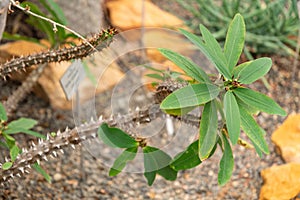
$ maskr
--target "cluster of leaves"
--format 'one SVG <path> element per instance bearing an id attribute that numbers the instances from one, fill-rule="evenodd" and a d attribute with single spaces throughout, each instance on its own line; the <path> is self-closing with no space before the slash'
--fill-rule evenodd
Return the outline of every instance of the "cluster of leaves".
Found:
<path id="1" fill-rule="evenodd" d="M 199 131 L 199 139 L 188 146 L 186 150 L 180 153 L 172 159 L 169 155 L 157 148 L 139 144 L 138 142 L 118 129 L 113 129 L 103 125 L 98 129 L 99 137 L 107 144 L 112 146 L 126 149 L 116 160 L 110 172 L 110 175 L 116 175 L 123 169 L 128 161 L 133 160 L 137 152 L 138 146 L 142 147 L 144 155 L 144 160 L 145 176 L 150 186 L 153 182 L 157 173 L 168 180 L 174 180 L 179 170 L 189 169 L 195 167 L 214 154 L 216 148 L 219 145 L 223 153 L 220 163 L 220 168 L 218 176 L 218 181 L 220 185 L 224 185 L 230 178 L 233 170 L 234 162 L 231 146 L 237 144 L 239 140 L 241 129 L 245 132 L 254 146 L 257 152 L 261 157 L 263 153 L 269 154 L 267 143 L 264 138 L 265 132 L 256 122 L 252 115 L 260 111 L 271 114 L 286 115 L 286 112 L 272 99 L 265 95 L 247 88 L 245 85 L 250 84 L 262 77 L 270 70 L 272 63 L 271 59 L 265 57 L 243 63 L 237 66 L 238 61 L 244 47 L 245 35 L 246 30 L 244 20 L 240 14 L 236 14 L 229 26 L 226 37 L 224 49 L 221 48 L 217 41 L 204 25 L 200 25 L 201 38 L 182 29 L 181 33 L 200 49 L 205 56 L 212 62 L 220 74 L 223 81 L 212 82 L 206 72 L 189 59 L 177 53 L 167 49 L 158 49 L 162 54 L 182 69 L 189 77 L 193 79 L 188 86 L 179 89 L 172 93 L 164 99 L 159 107 L 167 113 L 173 115 L 183 115 L 199 106 L 203 107 Z M 219 125 L 218 118 L 218 112 L 222 118 L 221 125 Z"/>
<path id="2" fill-rule="evenodd" d="M 216 33 L 214 35 L 220 42 L 225 40 L 224 36 L 226 31 L 225 26 L 226 28 L 236 12 L 237 13 L 241 13 L 244 17 L 247 27 L 246 42 L 247 49 L 246 47 L 245 51 L 250 59 L 251 55 L 248 52 L 260 54 L 263 53 L 278 53 L 291 54 L 296 48 L 297 43 L 296 39 L 300 24 L 299 22 L 297 6 L 297 0 L 274 0 L 276 1 L 266 0 L 261 1 L 253 0 L 249 1 L 243 0 L 222 0 L 221 2 L 217 1 L 203 0 L 192 0 L 188 1 L 180 0 L 176 0 L 186 9 L 193 14 L 193 18 L 186 23 L 194 30 L 198 32 L 197 27 L 199 23 L 203 24 L 210 30 Z"/>
<path id="3" fill-rule="evenodd" d="M 14 134 L 23 133 L 39 138 L 43 139 L 47 138 L 43 135 L 32 130 L 29 129 L 32 129 L 37 123 L 37 121 L 32 119 L 26 118 L 20 118 L 16 120 L 9 122 L 6 113 L 4 106 L 0 103 L 0 146 L 1 146 L 9 150 L 10 154 L 10 159 L 6 161 L 6 162 L 2 164 L 2 169 L 5 170 L 10 169 L 13 164 L 19 154 L 23 151 L 19 148 L 15 139 L 12 135 Z M 37 162 L 32 167 L 35 169 L 45 177 L 47 181 L 51 182 L 51 179 L 40 166 Z"/>
<path id="4" fill-rule="evenodd" d="M 35 17 L 35 16 L 30 15 L 26 21 L 26 22 L 34 27 L 43 33 L 45 33 L 47 39 L 50 43 L 52 48 L 55 48 L 62 44 L 66 43 L 69 38 L 73 38 L 77 37 L 71 33 L 69 33 L 61 27 L 55 27 L 50 23 Z M 45 10 L 49 13 L 47 17 L 38 5 L 28 1 L 21 2 L 21 6 L 30 8 L 29 9 L 33 12 L 41 16 L 46 17 L 60 24 L 65 25 L 67 24 L 67 20 L 62 10 L 57 3 L 53 0 L 39 0 Z M 25 36 L 22 36 L 18 34 L 10 34 L 4 31 L 3 36 L 4 39 L 20 40 L 33 41 L 31 42 L 41 43 L 38 39 Z"/>

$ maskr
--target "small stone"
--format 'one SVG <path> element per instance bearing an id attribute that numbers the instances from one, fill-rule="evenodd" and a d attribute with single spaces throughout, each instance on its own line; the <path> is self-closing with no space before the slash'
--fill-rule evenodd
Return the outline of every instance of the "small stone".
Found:
<path id="1" fill-rule="evenodd" d="M 269 168 L 265 169 L 261 171 L 261 175 L 264 181 L 264 184 L 261 189 L 260 194 L 260 200 L 274 200 L 291 199 L 297 196 L 300 192 L 300 164 L 296 163 L 291 163 L 287 164 L 278 166 L 273 166 Z"/>
<path id="2" fill-rule="evenodd" d="M 63 176 L 59 173 L 56 173 L 56 175 L 55 173 L 53 177 L 54 181 L 58 181 L 62 180 Z"/>

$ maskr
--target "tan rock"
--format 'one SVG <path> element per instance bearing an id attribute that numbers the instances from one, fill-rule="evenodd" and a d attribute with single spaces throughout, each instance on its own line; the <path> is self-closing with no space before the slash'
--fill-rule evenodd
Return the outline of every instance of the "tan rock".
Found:
<path id="1" fill-rule="evenodd" d="M 173 15 L 162 10 L 151 2 L 149 1 L 144 1 L 144 12 L 143 9 L 143 0 L 115 0 L 113 1 L 108 1 L 106 5 L 109 10 L 110 16 L 111 21 L 114 26 L 118 27 L 123 30 L 126 30 L 141 27 L 142 25 L 142 19 L 144 19 L 143 25 L 146 27 L 184 27 L 184 22 L 178 18 Z"/>
<path id="2" fill-rule="evenodd" d="M 264 184 L 261 189 L 260 194 L 260 200 L 286 200 L 291 199 L 297 196 L 300 192 L 300 164 L 298 163 L 290 163 L 285 165 L 277 166 L 273 166 L 269 168 L 262 170 L 261 173 L 262 177 L 264 181 Z"/>
<path id="3" fill-rule="evenodd" d="M 283 158 L 286 162 L 296 162 L 300 163 L 300 114 L 293 114 L 295 115 L 290 115 L 284 122 L 272 135 L 272 141 L 275 143 L 279 150 Z"/>

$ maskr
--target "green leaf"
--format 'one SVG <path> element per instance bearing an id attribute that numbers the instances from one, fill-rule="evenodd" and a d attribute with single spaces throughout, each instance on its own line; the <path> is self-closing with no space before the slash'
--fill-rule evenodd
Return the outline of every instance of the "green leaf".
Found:
<path id="1" fill-rule="evenodd" d="M 239 76 L 240 71 L 241 71 L 246 67 L 251 64 L 252 61 L 250 61 L 242 63 L 235 67 L 234 66 L 233 72 L 233 76 L 234 78 L 238 78 Z"/>
<path id="2" fill-rule="evenodd" d="M 230 74 L 226 66 L 225 57 L 221 49 L 221 55 L 220 52 L 220 46 L 216 49 L 209 47 L 196 35 L 185 30 L 181 29 L 180 28 L 181 33 L 186 37 L 201 50 L 202 53 L 215 65 L 219 72 L 223 75 L 228 79 L 232 79 L 231 78 Z M 207 35 L 206 33 L 208 32 L 213 41 L 214 40 L 215 40 L 211 34 L 208 30 L 203 30 L 204 34 Z M 201 29 L 205 29 L 205 26 L 204 28 Z M 221 58 L 217 57 L 220 56 Z M 213 42 L 214 43 L 217 41 Z"/>
<path id="3" fill-rule="evenodd" d="M 231 73 L 234 67 L 237 63 L 242 52 L 244 47 L 245 36 L 246 28 L 245 30 L 245 25 L 243 17 L 239 14 L 236 14 L 234 18 L 231 22 L 229 26 L 228 31 L 226 37 L 224 49 L 224 54 L 227 59 L 227 66 L 229 70 Z"/>
<path id="4" fill-rule="evenodd" d="M 39 138 L 46 139 L 46 136 L 43 135 L 34 131 L 21 128 L 9 128 L 4 131 L 7 135 L 8 134 L 23 133 L 34 136 L 35 137 Z"/>
<path id="5" fill-rule="evenodd" d="M 32 165 L 33 169 L 34 169 L 44 177 L 48 183 L 51 183 L 51 178 L 47 172 L 37 163 L 35 163 Z"/>
<path id="6" fill-rule="evenodd" d="M 161 175 L 163 177 L 167 180 L 173 181 L 176 180 L 177 176 L 177 171 L 176 171 L 168 165 L 167 166 L 159 170 L 157 170 L 157 174 Z"/>
<path id="7" fill-rule="evenodd" d="M 11 161 L 14 162 L 20 151 L 20 150 L 17 145 L 15 145 L 10 149 L 10 153 Z"/>
<path id="8" fill-rule="evenodd" d="M 109 172 L 109 176 L 115 176 L 121 172 L 126 165 L 127 162 L 133 160 L 135 158 L 138 148 L 139 147 L 131 147 L 133 148 L 129 148 L 124 151 L 123 152 L 114 162 L 114 163 Z"/>
<path id="9" fill-rule="evenodd" d="M 233 90 L 234 94 L 239 98 L 245 103 L 261 111 L 271 114 L 275 114 L 279 115 L 286 116 L 286 113 L 274 100 L 267 96 L 261 93 L 254 91 L 250 89 L 244 88 L 237 88 Z"/>
<path id="10" fill-rule="evenodd" d="M 148 76 L 148 77 L 160 80 L 162 80 L 163 82 L 164 78 L 162 75 L 158 74 L 147 74 L 144 76 Z"/>
<path id="11" fill-rule="evenodd" d="M 224 96 L 224 110 L 226 122 L 226 126 L 228 131 L 229 137 L 232 143 L 232 144 L 236 144 L 238 140 L 240 133 L 240 114 L 238 105 L 236 99 L 234 95 L 231 91 L 227 91 Z"/>
<path id="12" fill-rule="evenodd" d="M 257 147 L 265 153 L 268 154 L 269 152 L 269 150 L 266 142 L 263 135 L 264 135 L 262 130 L 253 118 L 243 107 L 239 107 L 240 111 L 241 119 L 241 126 L 244 131 L 253 143 L 257 145 Z"/>
<path id="13" fill-rule="evenodd" d="M 171 163 L 170 165 L 173 169 L 177 171 L 182 170 L 193 168 L 200 164 L 201 164 L 201 160 L 199 159 L 198 152 L 198 145 L 199 141 L 197 139 L 196 141 L 189 145 L 186 150 L 182 152 L 175 156 L 175 157 Z"/>
<path id="14" fill-rule="evenodd" d="M 272 64 L 272 60 L 269 58 L 264 57 L 252 61 L 242 69 L 239 73 L 237 77 L 239 82 L 243 83 L 244 84 L 249 84 L 257 80 L 267 74 L 270 69 L 271 69 Z"/>
<path id="15" fill-rule="evenodd" d="M 205 84 L 199 83 L 201 84 L 197 84 L 189 85 L 183 88 L 177 90 L 166 97 L 162 102 L 160 106 L 161 109 L 168 113 L 168 110 L 173 110 L 178 109 L 187 108 L 200 105 L 206 103 L 211 100 L 217 97 L 219 93 L 219 88 L 211 84 Z"/>
<path id="16" fill-rule="evenodd" d="M 196 80 L 199 82 L 206 82 L 210 83 L 211 82 L 208 76 L 199 66 L 189 59 L 177 53 L 167 49 L 160 48 L 159 51 L 166 57 L 173 62 L 184 71 L 187 75 Z"/>
<path id="17" fill-rule="evenodd" d="M 26 118 L 20 118 L 18 119 L 13 121 L 8 124 L 8 129 L 15 129 L 13 130 L 22 129 L 30 129 L 34 127 L 37 123 L 37 121 L 32 119 Z"/>
<path id="18" fill-rule="evenodd" d="M 0 122 L 2 120 L 3 121 L 7 121 L 8 120 L 5 109 L 2 103 L 0 103 Z"/>
<path id="19" fill-rule="evenodd" d="M 224 185 L 229 181 L 232 175 L 233 170 L 234 166 L 234 160 L 231 147 L 226 137 L 222 133 L 221 135 L 224 147 L 224 150 L 223 155 L 220 162 L 220 167 L 218 175 L 218 181 L 219 185 L 223 186 Z"/>
<path id="20" fill-rule="evenodd" d="M 120 129 L 112 127 L 110 127 L 105 123 L 103 123 L 98 129 L 98 137 L 103 140 L 104 143 L 112 147 L 125 148 L 137 147 L 139 143 L 136 141 L 131 137 Z"/>
<path id="21" fill-rule="evenodd" d="M 208 158 L 215 145 L 217 137 L 218 118 L 216 106 L 214 101 L 213 101 L 206 103 L 203 110 L 200 124 L 199 139 L 199 144 L 198 142 L 199 148 L 199 157 L 201 161 L 202 161 Z"/>
<path id="22" fill-rule="evenodd" d="M 157 171 L 169 165 L 171 160 L 171 157 L 167 154 L 161 150 L 154 147 L 147 146 L 143 148 L 144 158 L 144 164 L 145 172 L 148 172 Z"/>
<path id="23" fill-rule="evenodd" d="M 153 183 L 155 179 L 156 175 L 156 171 L 151 171 L 153 172 L 144 172 L 144 176 L 146 177 L 148 185 L 151 186 Z"/>
<path id="24" fill-rule="evenodd" d="M 2 166 L 3 171 L 4 170 L 7 170 L 12 167 L 13 163 L 11 162 L 5 162 Z"/>
<path id="25" fill-rule="evenodd" d="M 260 112 L 259 111 L 258 109 L 253 107 L 248 104 L 247 104 L 241 100 L 237 97 L 236 98 L 237 102 L 239 107 L 243 107 L 246 111 L 252 115 L 256 115 Z"/>
<path id="26" fill-rule="evenodd" d="M 217 69 L 225 78 L 230 79 L 231 79 L 231 75 L 227 67 L 227 64 L 225 56 L 220 46 L 217 41 L 209 31 L 207 28 L 202 25 L 200 25 L 200 30 L 208 53 L 211 60 L 215 65 Z"/>
<path id="27" fill-rule="evenodd" d="M 7 146 L 8 144 L 9 149 L 11 149 L 15 144 L 15 139 L 9 135 L 8 135 L 5 133 L 2 134 L 5 139 Z"/>

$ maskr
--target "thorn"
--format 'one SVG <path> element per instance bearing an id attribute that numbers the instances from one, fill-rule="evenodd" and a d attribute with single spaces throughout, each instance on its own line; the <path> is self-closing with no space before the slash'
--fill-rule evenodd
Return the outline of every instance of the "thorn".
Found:
<path id="1" fill-rule="evenodd" d="M 74 150 L 75 149 L 75 145 L 73 144 L 71 144 L 71 146 Z"/>
<path id="2" fill-rule="evenodd" d="M 57 136 L 61 135 L 61 131 L 59 129 L 57 132 Z"/>
<path id="3" fill-rule="evenodd" d="M 25 166 L 28 168 L 31 169 L 31 166 L 29 164 Z"/>
<path id="4" fill-rule="evenodd" d="M 17 172 L 16 176 L 20 177 L 22 176 L 18 173 Z"/>
<path id="5" fill-rule="evenodd" d="M 80 138 L 83 140 L 86 140 L 86 135 L 84 135 Z"/>
<path id="6" fill-rule="evenodd" d="M 43 143 L 42 139 L 39 138 L 38 140 L 38 144 L 42 144 Z"/>
<path id="7" fill-rule="evenodd" d="M 38 154 L 39 155 L 41 156 L 43 153 L 42 151 L 39 151 Z"/>
<path id="8" fill-rule="evenodd" d="M 9 161 L 7 157 L 5 157 L 5 162 L 8 162 Z"/>
<path id="9" fill-rule="evenodd" d="M 60 151 L 63 155 L 64 153 L 63 149 L 60 149 Z"/>
<path id="10" fill-rule="evenodd" d="M 29 174 L 29 171 L 27 170 L 25 170 L 25 173 Z"/>
<path id="11" fill-rule="evenodd" d="M 103 117 L 104 116 L 100 115 L 99 120 L 100 121 L 102 121 Z"/>
<path id="12" fill-rule="evenodd" d="M 39 166 L 40 164 L 40 160 L 38 158 L 36 161 L 38 164 Z"/>
<path id="13" fill-rule="evenodd" d="M 135 110 L 135 111 L 139 111 L 141 109 L 137 106 Z"/>
<path id="14" fill-rule="evenodd" d="M 48 160 L 45 154 L 42 158 L 46 161 L 48 161 Z"/>
<path id="15" fill-rule="evenodd" d="M 50 136 L 49 132 L 48 134 L 47 132 L 46 139 L 49 140 Z"/>
<path id="16" fill-rule="evenodd" d="M 34 142 L 32 140 L 32 147 L 35 147 L 36 146 Z"/>
<path id="17" fill-rule="evenodd" d="M 93 117 L 92 116 L 90 122 L 94 123 L 95 122 Z"/>
<path id="18" fill-rule="evenodd" d="M 2 179 L 5 181 L 6 181 L 7 177 L 6 179 L 6 175 L 5 177 L 4 175 Z"/>
<path id="19" fill-rule="evenodd" d="M 96 133 L 92 133 L 91 136 L 92 138 L 96 138 L 97 136 L 97 134 Z"/>
<path id="20" fill-rule="evenodd" d="M 10 175 L 11 178 L 14 178 L 14 176 L 12 172 Z"/>
<path id="21" fill-rule="evenodd" d="M 60 149 L 60 144 L 55 144 L 57 145 L 53 145 L 58 149 Z"/>
<path id="22" fill-rule="evenodd" d="M 19 169 L 23 174 L 24 172 L 24 167 L 19 167 Z"/>
<path id="23" fill-rule="evenodd" d="M 54 151 L 52 152 L 55 157 L 57 157 L 57 153 Z"/>
<path id="24" fill-rule="evenodd" d="M 69 131 L 69 127 L 67 126 L 65 130 L 67 133 Z"/>

